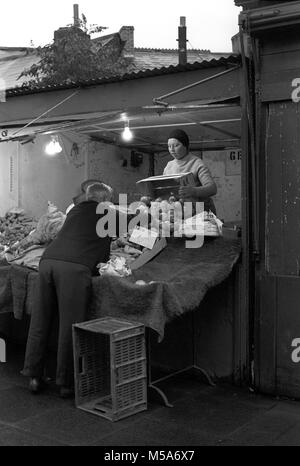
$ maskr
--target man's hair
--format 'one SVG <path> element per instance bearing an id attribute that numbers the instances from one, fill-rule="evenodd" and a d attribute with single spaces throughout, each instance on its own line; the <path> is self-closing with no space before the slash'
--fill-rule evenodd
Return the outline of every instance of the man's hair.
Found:
<path id="1" fill-rule="evenodd" d="M 113 195 L 113 189 L 109 186 L 103 183 L 100 182 L 89 185 L 86 190 L 86 199 L 89 200 L 93 200 L 98 202 L 111 201 L 112 201 Z"/>

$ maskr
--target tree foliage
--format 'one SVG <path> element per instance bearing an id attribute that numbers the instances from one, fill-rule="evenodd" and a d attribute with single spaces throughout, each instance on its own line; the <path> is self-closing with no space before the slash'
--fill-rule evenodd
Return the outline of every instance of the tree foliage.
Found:
<path id="1" fill-rule="evenodd" d="M 36 52 L 39 60 L 28 69 L 26 69 L 19 75 L 28 78 L 23 84 L 23 86 L 36 87 L 48 85 L 66 84 L 99 78 L 115 76 L 119 76 L 134 69 L 134 66 L 131 60 L 122 56 L 122 46 L 121 42 L 111 41 L 111 43 L 105 45 L 100 41 L 92 40 L 90 34 L 97 32 L 101 32 L 105 27 L 93 25 L 88 29 L 86 23 L 86 19 L 83 14 L 83 20 L 80 20 L 79 26 L 69 25 L 56 31 L 53 42 L 43 47 L 37 47 Z"/>

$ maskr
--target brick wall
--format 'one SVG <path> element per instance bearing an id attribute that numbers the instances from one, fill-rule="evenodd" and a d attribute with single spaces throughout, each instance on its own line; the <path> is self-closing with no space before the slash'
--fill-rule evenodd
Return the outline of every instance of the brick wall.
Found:
<path id="1" fill-rule="evenodd" d="M 122 194 L 126 193 L 128 197 L 128 202 L 132 202 L 137 200 L 142 196 L 136 182 L 141 179 L 149 176 L 149 155 L 143 153 L 143 159 L 142 164 L 138 167 L 131 166 L 131 150 L 121 148 L 111 145 L 98 142 L 88 142 L 88 177 L 98 179 L 112 186 L 117 196 L 116 202 L 118 199 L 118 194 Z"/>

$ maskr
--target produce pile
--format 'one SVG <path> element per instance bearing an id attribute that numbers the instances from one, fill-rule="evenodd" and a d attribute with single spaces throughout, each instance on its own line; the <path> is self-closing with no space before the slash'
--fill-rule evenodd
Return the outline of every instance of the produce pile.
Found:
<path id="1" fill-rule="evenodd" d="M 21 209 L 8 212 L 2 220 L 0 228 L 0 252 L 7 254 L 9 254 L 9 259 L 14 259 L 35 245 L 47 245 L 54 239 L 64 223 L 66 216 L 65 214 L 58 210 L 58 208 L 50 202 L 48 202 L 47 211 L 36 221 L 24 213 Z M 1 226 L 3 226 L 3 234 L 1 231 Z"/>
<path id="2" fill-rule="evenodd" d="M 125 277 L 131 274 L 130 264 L 138 257 L 141 255 L 146 248 L 144 248 L 136 243 L 132 243 L 129 239 L 131 235 L 128 233 L 115 239 L 111 242 L 111 249 L 110 258 L 107 263 L 99 263 L 97 266 L 100 275 L 113 275 L 121 277 Z"/>
<path id="3" fill-rule="evenodd" d="M 160 236 L 168 237 L 178 235 L 184 235 L 186 225 L 190 233 L 192 224 L 195 228 L 196 223 L 200 225 L 205 235 L 212 236 L 219 236 L 220 232 L 220 226 L 217 222 L 221 223 L 213 213 L 204 211 L 199 214 L 195 215 L 195 207 L 190 203 L 184 203 L 183 199 L 177 200 L 175 196 L 171 195 L 168 199 L 169 200 L 158 198 L 153 201 L 149 196 L 142 196 L 140 200 L 140 204 L 137 211 L 142 217 L 148 215 L 149 219 L 149 226 L 158 232 Z M 151 214 L 151 218 L 149 217 L 149 213 Z M 193 222 L 189 220 L 193 218 Z"/>
<path id="4" fill-rule="evenodd" d="M 16 209 L 6 213 L 4 217 L 0 217 L 0 252 L 7 248 L 11 248 L 15 243 L 21 241 L 30 234 L 30 232 L 36 228 L 37 222 L 31 217 L 25 214 L 25 212 L 21 209 Z"/>
<path id="5" fill-rule="evenodd" d="M 42 215 L 38 221 L 35 231 L 29 236 L 30 242 L 34 241 L 35 244 L 46 244 L 51 242 L 56 236 L 59 231 L 63 225 L 66 218 L 66 214 L 58 210 L 58 208 L 52 203 L 48 200 L 48 205 L 46 213 Z"/>
<path id="6" fill-rule="evenodd" d="M 111 243 L 111 257 L 124 257 L 126 260 L 126 264 L 130 267 L 130 263 L 140 256 L 147 249 L 135 243 L 130 242 L 129 237 L 130 239 L 130 234 L 125 235 L 127 236 L 123 236 L 116 239 Z"/>
<path id="7" fill-rule="evenodd" d="M 157 233 L 157 239 L 164 237 L 193 237 L 196 233 L 205 236 L 219 236 L 221 233 L 222 222 L 211 212 L 204 211 L 196 215 L 191 204 L 185 206 L 183 201 L 177 199 L 172 195 L 167 199 L 169 200 L 158 198 L 153 201 L 149 196 L 142 196 L 135 208 L 136 219 L 141 223 L 137 223 L 137 227 L 142 226 L 152 231 Z M 105 273 L 113 274 L 121 276 L 127 276 L 131 265 L 136 259 L 149 249 L 132 241 L 131 238 L 132 231 L 128 231 L 127 235 L 117 238 L 111 242 L 111 249 L 110 260 L 108 264 L 99 264 L 100 270 L 100 274 Z"/>

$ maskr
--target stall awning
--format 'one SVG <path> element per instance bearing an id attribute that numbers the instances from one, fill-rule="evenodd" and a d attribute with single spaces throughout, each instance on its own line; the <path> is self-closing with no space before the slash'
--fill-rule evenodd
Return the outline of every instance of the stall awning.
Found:
<path id="1" fill-rule="evenodd" d="M 222 101 L 196 101 L 164 107 L 160 105 L 145 106 L 110 112 L 104 112 L 93 117 L 86 115 L 82 118 L 74 121 L 67 120 L 49 124 L 39 125 L 32 124 L 22 128 L 9 128 L 2 136 L 1 142 L 10 141 L 19 141 L 23 143 L 30 141 L 40 134 L 75 133 L 96 140 L 145 152 L 155 153 L 167 150 L 167 140 L 170 130 L 176 126 L 186 130 L 189 135 L 192 150 L 212 150 L 239 147 L 241 130 L 241 113 L 239 96 Z M 125 142 L 122 138 L 124 127 L 128 122 L 134 138 L 129 142 Z"/>

